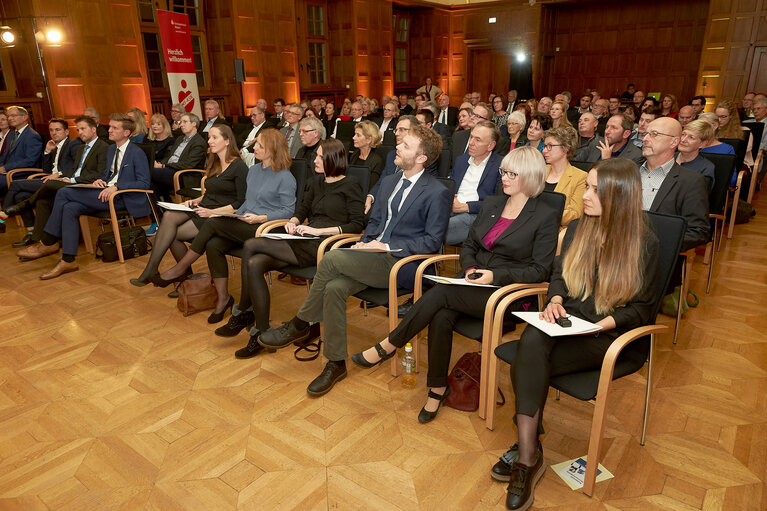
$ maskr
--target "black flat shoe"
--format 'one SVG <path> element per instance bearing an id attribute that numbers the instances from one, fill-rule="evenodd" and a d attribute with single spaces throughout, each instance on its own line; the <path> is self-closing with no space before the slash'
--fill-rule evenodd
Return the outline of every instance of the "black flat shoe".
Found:
<path id="1" fill-rule="evenodd" d="M 518 444 L 516 443 L 511 446 L 509 450 L 500 457 L 498 462 L 491 468 L 491 477 L 497 481 L 508 482 L 511 476 L 511 467 L 519 458 Z"/>
<path id="2" fill-rule="evenodd" d="M 151 282 L 157 287 L 165 288 L 171 284 L 176 283 L 180 283 L 187 279 L 189 275 L 186 273 L 180 276 L 167 280 L 161 278 L 159 273 L 158 273 L 151 277 Z"/>
<path id="3" fill-rule="evenodd" d="M 159 277 L 159 272 L 156 272 L 156 273 L 145 280 L 140 278 L 141 277 L 137 278 L 130 279 L 130 283 L 135 286 L 138 287 L 142 287 L 147 285 L 150 283 L 152 283 L 155 276 Z"/>
<path id="4" fill-rule="evenodd" d="M 221 312 L 214 312 L 208 317 L 207 322 L 211 324 L 217 323 L 223 320 L 225 314 L 226 314 L 227 310 L 231 310 L 234 304 L 234 298 L 230 295 L 229 299 L 226 304 L 224 308 Z"/>
<path id="5" fill-rule="evenodd" d="M 254 313 L 250 311 L 242 311 L 237 315 L 232 315 L 229 319 L 227 324 L 216 329 L 214 333 L 218 336 L 223 337 L 233 337 L 239 334 L 242 329 L 252 326 L 255 321 Z"/>
<path id="6" fill-rule="evenodd" d="M 524 511 L 530 508 L 534 502 L 534 489 L 541 477 L 544 475 L 546 467 L 542 451 L 539 445 L 538 452 L 538 458 L 533 466 L 527 466 L 518 462 L 514 462 L 511 468 L 510 479 L 507 490 L 506 509 Z"/>
<path id="7" fill-rule="evenodd" d="M 396 349 L 390 353 L 387 353 L 380 344 L 373 345 L 379 356 L 379 360 L 375 362 L 368 362 L 364 357 L 362 352 L 352 355 L 351 360 L 357 365 L 363 368 L 370 368 L 374 367 L 391 358 L 396 354 Z"/>
<path id="8" fill-rule="evenodd" d="M 22 248 L 34 244 L 34 242 L 32 238 L 32 234 L 30 231 L 23 239 L 19 241 L 12 244 L 13 249 L 14 248 Z"/>
<path id="9" fill-rule="evenodd" d="M 310 383 L 307 389 L 307 394 L 312 397 L 319 397 L 328 393 L 336 383 L 343 379 L 347 376 L 345 361 L 328 361 L 322 373 Z"/>
<path id="10" fill-rule="evenodd" d="M 428 397 L 439 400 L 439 404 L 437 410 L 431 412 L 426 410 L 424 405 L 418 416 L 418 421 L 423 424 L 427 423 L 433 420 L 437 415 L 442 403 L 450 393 L 450 389 L 451 388 L 447 387 L 442 395 L 439 395 L 430 390 L 428 393 Z"/>
<path id="11" fill-rule="evenodd" d="M 251 358 L 255 356 L 264 350 L 268 353 L 273 353 L 277 351 L 274 349 L 267 349 L 262 346 L 258 343 L 258 339 L 260 335 L 260 332 L 256 331 L 256 334 L 251 336 L 247 345 L 247 346 L 240 349 L 235 352 L 235 358 L 240 359 L 246 359 Z"/>

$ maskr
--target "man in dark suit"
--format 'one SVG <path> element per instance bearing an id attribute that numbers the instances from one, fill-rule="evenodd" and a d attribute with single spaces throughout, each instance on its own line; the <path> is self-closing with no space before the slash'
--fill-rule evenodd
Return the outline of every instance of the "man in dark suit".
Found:
<path id="1" fill-rule="evenodd" d="M 471 130 L 478 121 L 490 121 L 492 118 L 491 109 L 487 104 L 479 102 L 475 105 L 471 116 L 468 123 L 469 129 L 457 131 L 453 133 L 451 143 L 451 161 L 455 162 L 456 158 L 460 155 L 468 152 L 468 144 Z"/>
<path id="2" fill-rule="evenodd" d="M 395 102 L 390 101 L 390 102 L 383 105 L 383 116 L 374 121 L 379 127 L 382 139 L 384 139 L 386 131 L 394 133 L 398 120 L 399 110 Z"/>
<path id="3" fill-rule="evenodd" d="M 454 130 L 457 125 L 457 120 L 458 108 L 450 106 L 450 99 L 448 95 L 443 93 L 439 99 L 439 110 L 436 114 L 436 121 L 447 126 Z"/>
<path id="4" fill-rule="evenodd" d="M 58 175 L 63 173 L 63 169 L 70 170 L 74 164 L 75 152 L 82 143 L 79 139 L 70 140 L 68 134 L 68 122 L 62 119 L 54 118 L 49 123 L 49 133 L 51 138 L 46 144 L 42 158 L 42 169 L 45 173 Z M 24 239 L 12 244 L 16 249 L 31 243 L 35 215 L 31 208 L 25 208 L 20 211 L 15 206 L 30 197 L 44 185 L 44 181 L 40 179 L 21 179 L 12 181 L 3 204 L 5 210 L 0 213 L 0 232 L 5 232 L 5 220 L 9 214 L 21 214 L 25 226 L 28 232 Z"/>
<path id="5" fill-rule="evenodd" d="M 204 108 L 205 122 L 200 122 L 198 128 L 198 133 L 207 139 L 207 134 L 211 127 L 216 124 L 223 124 L 230 125 L 222 114 L 218 102 L 214 100 L 207 100 L 204 104 Z"/>
<path id="6" fill-rule="evenodd" d="M 279 130 L 286 138 L 288 145 L 291 158 L 295 157 L 302 145 L 298 131 L 298 124 L 304 114 L 304 110 L 299 104 L 295 103 L 286 106 L 283 112 L 286 120 L 286 125 Z M 361 106 L 357 103 L 360 112 L 361 114 Z"/>
<path id="7" fill-rule="evenodd" d="M 149 162 L 145 153 L 137 145 L 130 143 L 129 137 L 135 128 L 135 122 L 123 114 L 111 114 L 110 119 L 110 139 L 115 143 L 109 146 L 102 177 L 93 182 L 95 188 L 81 188 L 67 187 L 57 193 L 52 213 L 45 227 L 40 243 L 22 249 L 18 254 L 21 258 L 27 253 L 33 258 L 57 253 L 60 240 L 62 245 L 62 259 L 50 270 L 40 275 L 40 280 L 48 280 L 79 269 L 76 258 L 80 233 L 79 216 L 109 210 L 109 198 L 120 189 L 147 189 L 150 184 Z M 116 209 L 125 209 L 133 218 L 149 215 L 150 207 L 144 193 L 127 193 L 119 196 L 114 200 Z"/>
<path id="8" fill-rule="evenodd" d="M 5 196 L 7 189 L 7 183 L 6 172 L 20 168 L 39 168 L 40 164 L 43 145 L 41 136 L 29 125 L 29 115 L 25 108 L 18 106 L 11 106 L 6 109 L 7 116 L 10 129 L 7 136 L 9 140 L 5 151 L 0 159 L 0 197 Z"/>
<path id="9" fill-rule="evenodd" d="M 463 154 L 457 157 L 451 176 L 456 182 L 456 195 L 453 200 L 452 211 L 445 240 L 447 245 L 460 245 L 465 240 L 485 198 L 494 194 L 500 177 L 499 167 L 503 157 L 493 151 L 500 137 L 500 133 L 496 125 L 489 121 L 480 121 L 472 128 L 470 136 L 468 154 Z"/>
<path id="10" fill-rule="evenodd" d="M 243 160 L 248 166 L 252 166 L 255 162 L 255 158 L 253 154 L 253 146 L 258 135 L 267 125 L 266 115 L 266 111 L 257 106 L 251 109 L 250 118 L 253 127 L 248 131 L 243 131 L 235 137 L 239 148 L 241 148 L 240 153 Z"/>
<path id="11" fill-rule="evenodd" d="M 687 223 L 681 250 L 686 251 L 708 242 L 710 225 L 708 218 L 708 188 L 704 177 L 696 172 L 678 165 L 675 159 L 675 152 L 682 136 L 682 127 L 678 121 L 669 117 L 662 117 L 650 122 L 644 139 L 642 151 L 647 160 L 640 167 L 643 190 L 643 209 L 654 212 L 664 213 L 683 217 Z"/>
<path id="12" fill-rule="evenodd" d="M 416 125 L 411 127 L 398 146 L 395 163 L 404 171 L 400 174 L 390 176 L 382 180 L 380 198 L 373 206 L 371 217 L 361 241 L 348 250 L 331 250 L 321 261 L 306 300 L 294 318 L 277 329 L 271 328 L 259 337 L 259 343 L 266 348 L 282 348 L 297 340 L 311 338 L 312 332 L 309 322 L 325 322 L 325 340 L 324 353 L 329 361 L 321 374 L 308 385 L 307 393 L 314 398 L 330 392 L 335 383 L 346 376 L 345 360 L 348 356 L 346 337 L 346 301 L 349 296 L 368 287 L 387 288 L 391 268 L 400 260 L 411 255 L 434 253 L 440 248 L 447 225 L 451 199 L 448 189 L 424 171 L 425 167 L 439 155 L 441 148 L 441 138 L 432 130 Z M 414 273 L 408 273 L 411 287 Z"/>
<path id="13" fill-rule="evenodd" d="M 399 94 L 399 105 L 400 115 L 410 115 L 413 111 L 413 107 L 409 104 L 407 94 Z"/>
<path id="14" fill-rule="evenodd" d="M 95 120 L 97 127 L 98 138 L 106 142 L 110 141 L 108 131 L 109 126 L 107 125 L 100 124 L 100 116 L 98 111 L 95 108 L 89 107 L 85 108 L 82 115 L 91 117 Z"/>
<path id="15" fill-rule="evenodd" d="M 428 101 L 423 103 L 422 107 L 431 111 L 433 115 L 433 121 L 430 127 L 441 136 L 443 143 L 443 149 L 450 149 L 452 140 L 453 128 L 445 124 L 438 121 L 438 116 L 440 113 L 440 109 L 438 105 L 432 101 Z"/>
<path id="16" fill-rule="evenodd" d="M 173 177 L 178 170 L 191 169 L 204 169 L 207 155 L 208 144 L 198 132 L 199 118 L 193 113 L 182 114 L 180 121 L 182 135 L 177 138 L 167 158 L 160 162 L 154 162 L 154 168 L 151 174 L 151 183 L 155 198 L 166 197 L 173 192 Z"/>
<path id="17" fill-rule="evenodd" d="M 518 104 L 517 100 L 518 96 L 517 90 L 509 90 L 507 96 L 507 108 L 506 110 L 508 114 L 514 111 L 514 107 Z"/>
<path id="18" fill-rule="evenodd" d="M 633 121 L 623 114 L 617 114 L 610 117 L 607 122 L 605 130 L 604 140 L 596 145 L 601 154 L 599 159 L 603 160 L 615 157 L 621 157 L 629 159 L 633 161 L 639 166 L 644 162 L 645 158 L 643 155 L 642 150 L 632 143 L 629 139 L 632 133 L 633 127 Z"/>

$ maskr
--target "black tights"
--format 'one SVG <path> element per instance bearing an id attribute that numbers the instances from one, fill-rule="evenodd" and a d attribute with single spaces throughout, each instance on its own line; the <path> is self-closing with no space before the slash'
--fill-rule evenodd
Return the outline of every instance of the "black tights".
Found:
<path id="1" fill-rule="evenodd" d="M 263 332 L 269 328 L 270 294 L 264 275 L 267 271 L 279 269 L 292 265 L 297 265 L 298 261 L 290 246 L 286 241 L 261 238 L 252 238 L 245 242 L 243 247 L 241 296 L 239 304 L 239 310 L 245 310 L 253 306 L 257 330 Z"/>
<path id="2" fill-rule="evenodd" d="M 153 248 L 148 262 L 139 279 L 147 282 L 157 271 L 166 251 L 170 250 L 175 260 L 179 261 L 187 251 L 187 247 L 183 241 L 194 239 L 198 232 L 198 228 L 186 213 L 175 211 L 167 211 L 163 216 L 160 226 L 153 241 Z"/>

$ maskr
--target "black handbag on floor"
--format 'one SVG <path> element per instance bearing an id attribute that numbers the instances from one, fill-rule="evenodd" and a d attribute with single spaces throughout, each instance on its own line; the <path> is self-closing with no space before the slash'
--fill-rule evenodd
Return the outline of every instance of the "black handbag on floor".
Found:
<path id="1" fill-rule="evenodd" d="M 124 259 L 128 259 L 147 254 L 150 247 L 144 228 L 137 226 L 132 227 L 119 230 Z M 106 232 L 98 235 L 96 250 L 96 257 L 100 257 L 103 262 L 111 262 L 119 260 L 114 233 L 112 232 Z"/>

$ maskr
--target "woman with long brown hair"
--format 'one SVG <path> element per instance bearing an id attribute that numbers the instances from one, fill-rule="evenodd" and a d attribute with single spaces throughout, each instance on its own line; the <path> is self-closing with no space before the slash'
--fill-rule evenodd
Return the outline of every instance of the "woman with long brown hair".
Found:
<path id="1" fill-rule="evenodd" d="M 667 94 L 663 96 L 661 103 L 661 111 L 659 116 L 666 116 L 676 118 L 679 109 L 677 101 L 674 95 L 670 94 Z"/>
<path id="2" fill-rule="evenodd" d="M 210 151 L 206 167 L 205 193 L 200 197 L 186 201 L 184 205 L 193 209 L 194 212 L 166 211 L 162 217 L 162 221 L 155 237 L 149 261 L 140 276 L 129 281 L 134 285 L 143 286 L 151 282 L 152 278 L 157 275 L 159 266 L 165 254 L 169 249 L 177 262 L 188 252 L 184 242 L 194 239 L 202 226 L 213 214 L 233 213 L 245 202 L 247 167 L 240 157 L 232 130 L 224 124 L 218 124 L 210 129 L 207 143 Z"/>
<path id="3" fill-rule="evenodd" d="M 209 324 L 223 320 L 225 311 L 233 306 L 234 300 L 228 292 L 228 267 L 225 255 L 232 250 L 242 246 L 248 239 L 253 238 L 259 225 L 270 220 L 290 218 L 294 210 L 296 199 L 296 182 L 290 170 L 291 160 L 286 139 L 280 132 L 274 129 L 266 129 L 259 133 L 253 146 L 254 156 L 259 162 L 250 168 L 246 176 L 247 187 L 244 203 L 234 212 L 236 217 L 216 217 L 205 222 L 186 253 L 176 265 L 160 275 L 155 275 L 152 282 L 161 287 L 184 280 L 193 263 L 207 252 L 207 261 L 218 295 L 217 306 L 208 319 Z M 232 139 L 231 145 L 237 150 L 236 145 Z"/>
<path id="4" fill-rule="evenodd" d="M 750 167 L 754 165 L 752 152 L 753 136 L 750 130 L 742 126 L 739 115 L 736 103 L 730 100 L 723 100 L 717 106 L 715 110 L 715 114 L 718 120 L 719 128 L 716 134 L 717 138 L 732 139 L 742 140 L 747 136 L 747 144 L 744 163 Z"/>
<path id="5" fill-rule="evenodd" d="M 548 293 L 548 302 L 540 318 L 551 323 L 569 313 L 603 327 L 596 335 L 551 337 L 529 325 L 522 334 L 511 370 L 511 379 L 515 397 L 518 443 L 505 453 L 491 471 L 491 476 L 500 481 L 509 481 L 506 505 L 509 509 L 527 509 L 533 503 L 535 486 L 546 470 L 539 438 L 542 431 L 542 412 L 547 398 L 550 379 L 558 375 L 600 368 L 606 351 L 618 336 L 649 321 L 660 286 L 657 264 L 659 249 L 658 240 L 650 229 L 642 209 L 642 184 L 637 166 L 629 159 L 615 158 L 598 162 L 589 172 L 584 197 L 584 216 L 569 224 L 563 243 L 562 254 L 556 259 Z M 621 355 L 645 360 L 647 352 L 647 343 L 634 343 Z"/>

